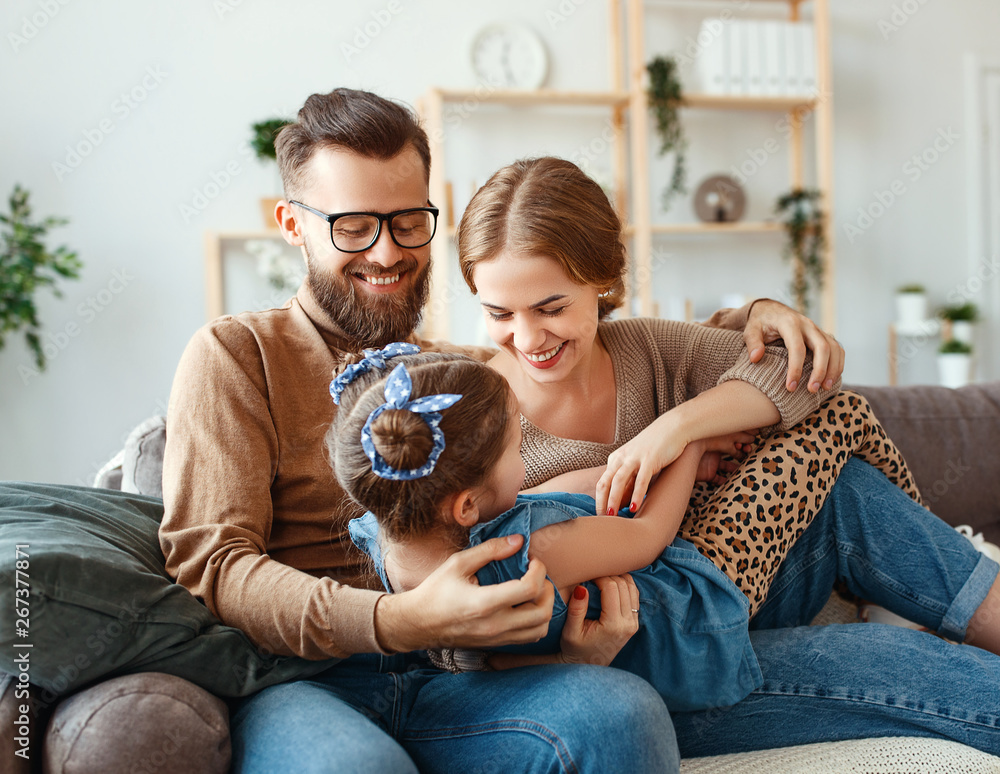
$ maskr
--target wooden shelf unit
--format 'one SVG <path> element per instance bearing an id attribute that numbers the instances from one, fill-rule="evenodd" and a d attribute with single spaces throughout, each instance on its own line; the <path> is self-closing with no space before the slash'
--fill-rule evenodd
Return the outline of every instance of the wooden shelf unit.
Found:
<path id="1" fill-rule="evenodd" d="M 666 225 L 653 223 L 649 174 L 649 156 L 650 120 L 646 102 L 646 58 L 644 39 L 644 0 L 627 0 L 627 40 L 630 104 L 630 129 L 633 239 L 632 252 L 640 314 L 647 315 L 654 309 L 651 283 L 654 234 L 714 234 L 782 231 L 781 225 L 776 223 L 746 223 L 721 226 L 716 224 L 690 224 Z M 817 93 L 821 98 L 710 95 L 693 93 L 684 96 L 685 109 L 753 110 L 789 112 L 791 118 L 804 110 L 813 112 L 816 126 L 816 187 L 823 193 L 824 230 L 826 238 L 825 268 L 820 300 L 820 325 L 829 332 L 835 331 L 835 288 L 834 235 L 832 227 L 833 175 L 832 148 L 832 99 L 829 30 L 829 0 L 812 0 L 817 62 Z M 801 120 L 790 120 L 791 187 L 804 188 L 804 140 Z M 789 21 L 799 21 L 801 0 L 765 0 L 787 7 Z M 792 271 L 801 271 L 801 266 L 794 266 Z"/>
<path id="2" fill-rule="evenodd" d="M 652 221 L 652 200 L 649 176 L 650 121 L 646 88 L 646 55 L 644 41 L 645 4 L 651 0 L 608 0 L 611 89 L 607 91 L 559 91 L 545 88 L 533 91 L 430 88 L 417 105 L 430 139 L 433 162 L 430 180 L 430 199 L 445 210 L 450 205 L 444 150 L 444 108 L 450 103 L 492 104 L 518 106 L 603 106 L 612 110 L 612 169 L 615 206 L 627 224 L 635 288 L 627 287 L 628 297 L 637 297 L 639 315 L 650 316 L 655 312 L 651 284 L 654 235 L 692 235 L 763 234 L 783 232 L 782 224 L 775 222 L 657 224 Z M 805 168 L 802 111 L 813 111 L 816 137 L 816 184 L 822 192 L 826 243 L 826 267 L 820 301 L 820 324 L 831 333 L 835 330 L 834 239 L 832 228 L 833 173 L 832 150 L 832 102 L 829 33 L 829 0 L 808 0 L 813 3 L 817 64 L 817 93 L 824 98 L 693 94 L 685 94 L 685 109 L 771 111 L 790 113 L 790 187 L 804 187 Z M 447 219 L 432 243 L 433 263 L 431 302 L 425 311 L 423 333 L 430 338 L 448 338 L 450 331 L 446 304 L 440 297 L 454 271 L 447 251 L 456 229 Z M 789 20 L 799 21 L 801 0 L 755 0 L 786 7 Z M 714 0 L 688 0 L 685 5 L 712 5 Z M 628 316 L 631 305 L 627 303 L 621 312 Z"/>

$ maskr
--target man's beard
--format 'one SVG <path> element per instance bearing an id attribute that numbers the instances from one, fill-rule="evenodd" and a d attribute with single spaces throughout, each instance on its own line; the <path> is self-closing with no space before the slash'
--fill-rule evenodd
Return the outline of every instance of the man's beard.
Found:
<path id="1" fill-rule="evenodd" d="M 315 300 L 342 332 L 351 339 L 356 348 L 382 347 L 392 342 L 406 340 L 420 323 L 423 308 L 429 296 L 429 279 L 430 261 L 413 279 L 409 291 L 403 294 L 367 294 L 358 292 L 351 279 L 343 274 L 335 274 L 323 270 L 314 259 L 307 242 L 305 248 L 308 270 L 306 282 Z M 410 257 L 387 269 L 376 264 L 361 263 L 349 266 L 346 272 L 377 277 L 404 272 L 413 273 L 417 268 L 417 262 Z"/>

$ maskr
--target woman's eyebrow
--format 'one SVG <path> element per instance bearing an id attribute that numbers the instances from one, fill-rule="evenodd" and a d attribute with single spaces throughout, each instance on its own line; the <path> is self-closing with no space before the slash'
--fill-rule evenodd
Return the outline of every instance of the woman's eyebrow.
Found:
<path id="1" fill-rule="evenodd" d="M 555 294 L 544 299 L 529 306 L 528 309 L 536 309 L 542 307 L 559 300 L 566 298 L 566 295 L 562 294 Z M 481 301 L 481 306 L 495 310 L 506 310 L 506 308 L 485 301 Z"/>

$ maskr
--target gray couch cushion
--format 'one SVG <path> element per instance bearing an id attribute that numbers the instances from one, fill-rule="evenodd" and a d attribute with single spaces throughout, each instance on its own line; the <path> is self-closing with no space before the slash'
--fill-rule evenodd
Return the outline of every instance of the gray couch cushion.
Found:
<path id="1" fill-rule="evenodd" d="M 121 491 L 162 498 L 162 472 L 166 432 L 165 416 L 153 416 L 134 428 L 127 438 L 123 452 L 122 466 Z"/>
<path id="2" fill-rule="evenodd" d="M 880 421 L 902 452 L 930 509 L 951 525 L 968 524 L 992 543 L 1000 544 L 1000 382 L 991 382 L 955 389 L 933 386 L 877 387 L 860 386 L 848 387 L 867 397 Z"/>
<path id="3" fill-rule="evenodd" d="M 156 772 L 160 774 L 224 774 L 229 768 L 231 753 L 227 707 L 222 701 L 183 679 L 154 673 L 115 678 L 88 689 L 60 703 L 52 718 L 46 735 L 44 753 L 46 774 L 81 774 L 87 772 Z"/>

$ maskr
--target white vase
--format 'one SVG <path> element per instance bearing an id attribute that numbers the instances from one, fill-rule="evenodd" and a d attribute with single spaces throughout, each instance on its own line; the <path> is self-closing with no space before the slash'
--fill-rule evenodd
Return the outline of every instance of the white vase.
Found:
<path id="1" fill-rule="evenodd" d="M 940 382 L 942 386 L 953 388 L 962 387 L 969 383 L 971 377 L 972 363 L 971 355 L 962 353 L 938 353 L 938 363 Z"/>
<path id="2" fill-rule="evenodd" d="M 897 316 L 896 327 L 903 331 L 918 329 L 927 318 L 927 297 L 925 293 L 897 293 L 896 298 Z"/>
<path id="3" fill-rule="evenodd" d="M 958 320 L 951 323 L 952 337 L 956 340 L 972 346 L 974 331 L 973 322 L 966 320 Z"/>

